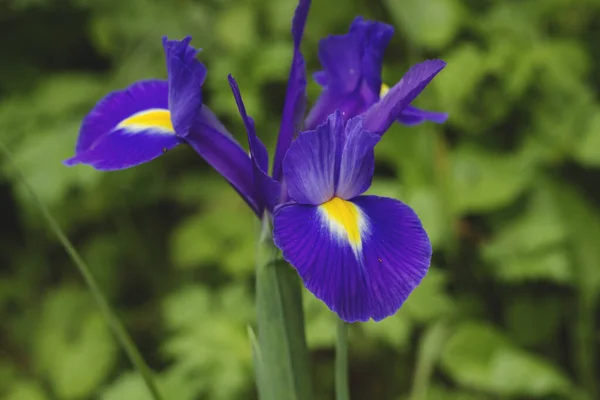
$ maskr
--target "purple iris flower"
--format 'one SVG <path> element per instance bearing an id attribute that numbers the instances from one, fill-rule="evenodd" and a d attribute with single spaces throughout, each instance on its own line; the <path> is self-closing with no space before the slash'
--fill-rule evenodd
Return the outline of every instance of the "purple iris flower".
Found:
<path id="1" fill-rule="evenodd" d="M 390 88 L 382 82 L 381 76 L 384 52 L 393 34 L 394 30 L 392 26 L 376 21 L 367 21 L 358 16 L 352 23 L 348 33 L 343 35 L 332 35 L 321 40 L 319 46 L 319 57 L 323 70 L 316 72 L 313 76 L 314 80 L 323 87 L 323 91 L 305 121 L 305 128 L 313 129 L 327 120 L 328 116 L 336 110 L 340 110 L 345 120 L 365 112 L 370 107 L 388 94 Z M 395 119 L 405 125 L 416 125 L 428 120 L 438 123 L 444 123 L 449 115 L 445 113 L 426 111 L 409 105 Z"/>
<path id="2" fill-rule="evenodd" d="M 294 52 L 272 171 L 269 175 L 269 157 L 265 147 L 257 135 L 252 118 L 247 114 L 238 84 L 230 75 L 229 82 L 246 129 L 250 153 L 246 153 L 202 102 L 201 87 L 207 71 L 196 58 L 197 50 L 189 46 L 190 38 L 179 41 L 164 41 L 168 75 L 168 81 L 155 80 L 139 82 L 122 91 L 114 92 L 98 103 L 83 122 L 74 157 L 66 161 L 67 165 L 82 163 L 103 170 L 123 169 L 149 161 L 181 143 L 189 144 L 230 182 L 260 218 L 266 212 L 272 220 L 274 241 L 286 260 L 297 270 L 306 287 L 344 320 L 350 322 L 382 319 L 395 313 L 427 272 L 432 252 L 430 241 L 415 212 L 407 205 L 395 199 L 361 195 L 370 187 L 374 171 L 374 147 L 391 125 L 405 114 L 411 103 L 446 64 L 440 60 L 431 60 L 415 65 L 385 96 L 351 115 L 338 105 L 313 127 L 302 130 L 306 101 L 306 71 L 300 46 L 311 0 L 300 0 L 292 24 Z"/>
<path id="3" fill-rule="evenodd" d="M 262 213 L 254 191 L 251 161 L 246 152 L 233 138 L 209 108 L 202 104 L 202 88 L 207 72 L 206 68 L 196 57 L 200 50 L 190 47 L 191 37 L 187 37 L 180 41 L 163 39 L 163 45 L 166 59 L 168 80 L 155 79 L 136 82 L 124 90 L 112 92 L 97 103 L 83 121 L 75 150 L 75 156 L 65 161 L 65 165 L 87 164 L 99 170 L 109 171 L 134 167 L 158 157 L 179 144 L 188 143 L 214 168 L 227 180 L 256 213 Z"/>

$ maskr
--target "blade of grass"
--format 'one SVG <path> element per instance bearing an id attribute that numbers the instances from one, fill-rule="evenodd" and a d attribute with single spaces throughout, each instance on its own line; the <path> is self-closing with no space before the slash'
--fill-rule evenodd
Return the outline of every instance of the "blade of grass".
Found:
<path id="1" fill-rule="evenodd" d="M 28 183 L 24 175 L 15 162 L 11 152 L 3 143 L 0 143 L 0 148 L 14 171 L 17 177 L 27 190 L 44 217 L 51 230 L 56 236 L 78 269 L 99 307 L 111 329 L 132 363 L 137 368 L 143 379 L 154 400 L 163 400 L 154 382 L 151 371 L 143 359 L 135 344 L 117 317 L 108 304 L 89 269 L 60 226 L 46 206 L 39 198 L 32 187 Z"/>
<path id="2" fill-rule="evenodd" d="M 349 400 L 348 364 L 348 324 L 338 318 L 336 332 L 337 339 L 336 342 L 335 375 L 335 382 L 336 400 Z"/>

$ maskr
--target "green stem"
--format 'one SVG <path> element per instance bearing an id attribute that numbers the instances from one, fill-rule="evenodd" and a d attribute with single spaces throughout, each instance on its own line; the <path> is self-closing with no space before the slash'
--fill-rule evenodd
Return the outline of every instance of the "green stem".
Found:
<path id="1" fill-rule="evenodd" d="M 335 373 L 335 378 L 336 400 L 349 400 L 348 364 L 348 324 L 339 319 L 337 323 L 336 333 L 337 337 L 336 344 Z"/>
<path id="2" fill-rule="evenodd" d="M 256 291 L 258 338 L 258 347 L 254 346 L 255 360 L 260 359 L 260 362 L 255 362 L 258 391 L 261 400 L 313 400 L 308 351 L 305 338 L 304 321 L 300 283 L 296 271 L 285 263 L 279 260 L 279 250 L 274 246 L 271 236 L 270 221 L 265 216 L 260 243 L 256 274 Z"/>
<path id="3" fill-rule="evenodd" d="M 19 178 L 29 193 L 43 215 L 51 229 L 58 239 L 78 269 L 99 307 L 109 325 L 134 366 L 136 367 L 142 376 L 154 400 L 163 400 L 153 380 L 151 371 L 144 361 L 139 351 L 118 318 L 113 312 L 108 304 L 89 269 L 48 209 L 45 205 L 39 198 L 32 187 L 27 182 L 24 175 L 15 163 L 11 153 L 7 147 L 1 142 L 0 147 Z"/>

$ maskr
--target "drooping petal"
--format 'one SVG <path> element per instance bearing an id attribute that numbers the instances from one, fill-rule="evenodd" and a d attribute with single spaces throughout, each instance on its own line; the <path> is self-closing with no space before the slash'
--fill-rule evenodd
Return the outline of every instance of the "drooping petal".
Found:
<path id="1" fill-rule="evenodd" d="M 313 131 L 302 132 L 292 144 L 285 157 L 283 164 L 283 171 L 289 195 L 296 203 L 318 205 L 328 200 L 334 195 L 336 179 L 339 162 L 337 141 L 343 137 L 344 131 L 343 119 L 340 112 L 336 112 L 329 117 L 326 123 L 320 125 Z"/>
<path id="2" fill-rule="evenodd" d="M 227 180 L 260 218 L 262 213 L 260 207 L 261 203 L 257 197 L 254 185 L 253 167 L 251 159 L 245 151 L 233 137 L 224 127 L 210 109 L 203 105 L 188 135 L 185 139 L 201 157 Z"/>
<path id="3" fill-rule="evenodd" d="M 420 109 L 410 105 L 403 110 L 402 114 L 398 117 L 397 121 L 403 124 L 408 126 L 412 126 L 420 124 L 426 121 L 431 121 L 440 124 L 444 123 L 448 118 L 448 113 L 428 111 Z"/>
<path id="4" fill-rule="evenodd" d="M 282 250 L 284 258 L 296 268 L 306 287 L 344 320 L 348 322 L 374 320 L 378 321 L 395 313 L 426 274 L 431 259 L 431 246 L 427 235 L 414 211 L 406 205 L 396 200 L 371 196 L 360 196 L 351 202 L 336 198 L 320 206 L 303 205 L 292 203 L 277 207 L 274 216 L 274 243 Z"/>
<path id="5" fill-rule="evenodd" d="M 359 196 L 352 201 L 368 217 L 371 235 L 363 242 L 363 254 L 364 266 L 369 275 L 372 314 L 371 316 L 376 322 L 395 313 L 425 276 L 430 264 L 432 252 L 431 244 L 427 234 L 420 220 L 412 208 L 398 200 L 375 196 Z"/>
<path id="6" fill-rule="evenodd" d="M 373 133 L 382 134 L 389 128 L 394 121 L 400 117 L 406 108 L 424 89 L 435 76 L 445 67 L 446 63 L 441 60 L 428 60 L 412 67 L 404 76 L 381 100 L 370 107 L 363 115 L 364 120 L 363 125 L 365 129 Z"/>
<path id="7" fill-rule="evenodd" d="M 181 139 L 176 136 L 168 107 L 168 86 L 166 81 L 155 80 L 137 82 L 124 90 L 111 93 L 99 102 L 85 118 L 81 127 L 74 157 L 65 161 L 65 165 L 87 164 L 99 170 L 116 170 L 132 167 L 154 159 L 180 143 Z"/>
<path id="8" fill-rule="evenodd" d="M 294 136 L 300 131 L 306 108 L 306 71 L 304 58 L 300 50 L 300 47 L 307 18 L 311 3 L 311 0 L 300 0 L 295 12 L 292 24 L 292 33 L 294 44 L 294 53 L 289 76 L 284 107 L 274 159 L 273 172 L 273 176 L 276 180 L 280 180 L 282 173 L 282 164 L 284 156 L 291 144 Z"/>
<path id="9" fill-rule="evenodd" d="M 192 37 L 189 36 L 180 41 L 176 40 L 168 40 L 167 37 L 163 37 L 163 45 L 165 53 L 167 65 L 169 88 L 169 107 L 172 113 L 173 126 L 178 135 L 185 137 L 188 133 L 202 105 L 202 94 L 201 89 L 205 79 L 207 71 L 204 65 L 197 60 L 196 57 L 200 50 L 189 45 Z"/>
<path id="10" fill-rule="evenodd" d="M 370 187 L 374 171 L 374 148 L 380 139 L 379 135 L 373 134 L 363 129 L 361 117 L 355 117 L 347 122 L 345 129 L 345 138 L 341 155 L 339 171 L 339 175 L 336 187 L 335 196 L 345 199 L 350 199 L 363 193 Z"/>
<path id="11" fill-rule="evenodd" d="M 281 192 L 281 188 L 280 184 L 268 175 L 268 153 L 263 143 L 261 142 L 256 133 L 253 120 L 247 114 L 239 88 L 234 78 L 229 74 L 229 83 L 235 98 L 238 109 L 243 120 L 247 134 L 251 157 L 253 163 L 255 195 L 259 203 L 259 213 L 263 211 L 265 207 L 272 212 L 274 208 L 278 203 Z"/>

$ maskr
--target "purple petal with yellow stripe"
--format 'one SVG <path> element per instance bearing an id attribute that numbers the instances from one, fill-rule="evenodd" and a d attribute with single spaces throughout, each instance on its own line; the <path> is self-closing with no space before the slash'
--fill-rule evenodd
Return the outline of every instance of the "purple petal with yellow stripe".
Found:
<path id="1" fill-rule="evenodd" d="M 157 157 L 181 143 L 181 139 L 176 136 L 168 106 L 168 85 L 166 81 L 158 80 L 136 82 L 125 90 L 113 92 L 100 101 L 85 118 L 81 127 L 74 157 L 65 161 L 65 165 L 88 164 L 99 170 L 116 170 L 132 167 L 151 160 Z"/>
<path id="2" fill-rule="evenodd" d="M 273 177 L 277 180 L 281 180 L 283 159 L 295 136 L 301 129 L 307 104 L 306 95 L 306 71 L 304 58 L 300 50 L 301 43 L 311 2 L 310 0 L 300 0 L 295 12 L 292 24 L 292 35 L 294 43 L 294 51 L 286 93 L 282 118 L 275 152 L 273 168 Z"/>
<path id="3" fill-rule="evenodd" d="M 178 135 L 185 137 L 189 132 L 202 105 L 202 94 L 201 89 L 205 79 L 207 71 L 205 67 L 196 57 L 200 50 L 189 45 L 192 38 L 189 36 L 180 41 L 174 40 L 168 40 L 167 37 L 163 37 L 163 44 L 167 65 L 169 89 L 168 94 L 169 109 L 171 110 L 173 125 Z"/>
<path id="4" fill-rule="evenodd" d="M 228 80 L 236 101 L 237 106 L 245 126 L 247 134 L 251 157 L 253 164 L 255 196 L 258 202 L 258 212 L 261 213 L 265 208 L 271 212 L 278 203 L 281 192 L 281 188 L 280 184 L 268 175 L 268 154 L 264 145 L 257 136 L 252 118 L 248 116 L 238 85 L 233 77 L 229 75 Z"/>
<path id="5" fill-rule="evenodd" d="M 426 274 L 431 259 L 431 245 L 418 217 L 410 207 L 396 200 L 372 196 L 361 196 L 348 201 L 336 197 L 319 206 L 292 204 L 280 205 L 274 213 L 274 241 L 283 253 L 283 257 L 296 268 L 306 287 L 344 320 L 348 322 L 373 320 L 378 321 L 395 313 Z"/>

